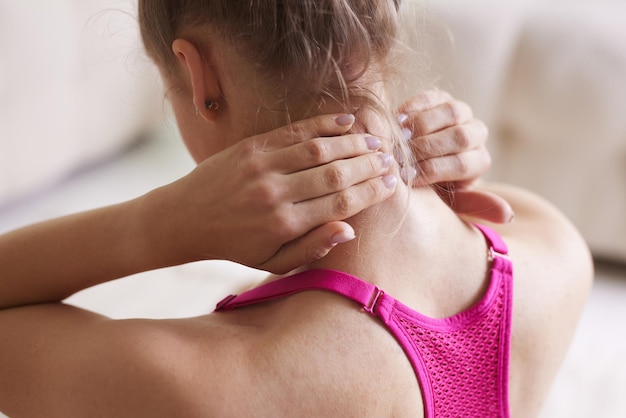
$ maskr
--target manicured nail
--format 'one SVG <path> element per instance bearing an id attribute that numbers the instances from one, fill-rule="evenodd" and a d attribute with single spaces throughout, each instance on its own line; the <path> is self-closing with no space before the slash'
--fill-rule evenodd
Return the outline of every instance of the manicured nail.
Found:
<path id="1" fill-rule="evenodd" d="M 342 115 L 336 118 L 335 121 L 338 126 L 349 126 L 355 123 L 355 116 L 351 114 L 345 114 L 347 115 Z"/>
<path id="2" fill-rule="evenodd" d="M 335 246 L 336 245 L 348 242 L 356 238 L 354 232 L 352 231 L 343 231 L 336 234 L 331 237 L 331 245 Z"/>
<path id="3" fill-rule="evenodd" d="M 404 165 L 404 156 L 398 147 L 394 149 L 394 154 L 395 158 L 399 165 Z"/>
<path id="4" fill-rule="evenodd" d="M 394 157 L 389 154 L 385 153 L 381 153 L 380 156 L 382 163 L 383 167 L 386 168 L 392 167 L 391 166 L 392 164 L 394 159 L 392 158 Z"/>
<path id="5" fill-rule="evenodd" d="M 382 143 L 380 139 L 372 136 L 367 136 L 366 139 L 367 146 L 369 150 L 373 150 L 374 151 L 380 149 L 382 145 Z"/>
<path id="6" fill-rule="evenodd" d="M 411 181 L 417 177 L 417 172 L 416 168 L 412 167 L 403 167 L 401 170 L 401 176 L 404 182 L 407 183 Z"/>
<path id="7" fill-rule="evenodd" d="M 393 175 L 385 175 L 387 176 L 383 176 L 382 179 L 385 185 L 388 189 L 392 189 L 396 187 L 397 183 L 397 178 Z"/>
<path id="8" fill-rule="evenodd" d="M 515 219 L 515 215 L 513 212 L 508 219 L 507 222 L 508 224 L 512 223 Z"/>
<path id="9" fill-rule="evenodd" d="M 402 128 L 402 133 L 405 140 L 406 141 L 408 141 L 412 139 L 413 135 L 412 131 L 410 129 L 406 128 Z"/>
<path id="10" fill-rule="evenodd" d="M 397 116 L 397 122 L 401 125 L 405 123 L 409 118 L 410 117 L 406 114 L 402 113 Z"/>

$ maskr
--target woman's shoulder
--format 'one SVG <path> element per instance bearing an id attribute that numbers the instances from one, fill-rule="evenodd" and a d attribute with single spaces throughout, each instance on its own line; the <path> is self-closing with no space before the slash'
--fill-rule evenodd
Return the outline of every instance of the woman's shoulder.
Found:
<path id="1" fill-rule="evenodd" d="M 507 185 L 489 185 L 487 190 L 495 193 L 504 198 L 510 203 L 516 215 L 515 220 L 507 225 L 498 225 L 492 226 L 509 245 L 512 256 L 519 259 L 517 264 L 524 263 L 541 264 L 547 268 L 559 266 L 550 272 L 559 276 L 560 270 L 564 275 L 586 277 L 590 278 L 593 274 L 593 264 L 588 246 L 576 228 L 561 211 L 545 199 L 527 190 Z"/>
<path id="2" fill-rule="evenodd" d="M 5 342 L 0 350 L 0 359 L 12 359 L 1 366 L 7 375 L 16 377 L 0 382 L 0 408 L 11 416 L 87 416 L 96 415 L 119 416 L 204 416 L 220 403 L 219 396 L 227 389 L 232 389 L 246 377 L 239 369 L 241 353 L 234 342 L 234 336 L 223 333 L 218 339 L 219 326 L 203 319 L 165 320 L 114 320 L 70 306 L 58 303 L 40 305 L 2 312 L 0 316 L 0 335 Z"/>
<path id="3" fill-rule="evenodd" d="M 533 411 L 544 397 L 567 351 L 586 301 L 593 279 L 593 264 L 588 247 L 576 228 L 561 212 L 545 199 L 528 191 L 508 186 L 490 186 L 489 190 L 507 199 L 516 213 L 516 220 L 509 225 L 493 226 L 508 245 L 514 272 L 514 291 L 511 366 L 511 411 Z"/>
<path id="4" fill-rule="evenodd" d="M 146 401 L 152 399 L 152 404 L 148 405 L 151 416 L 224 416 L 239 395 L 244 396 L 250 382 L 250 354 L 254 338 L 246 337 L 246 331 L 236 325 L 222 323 L 212 315 L 202 317 L 168 320 L 139 320 L 116 321 L 117 330 L 111 334 L 119 346 L 111 351 L 112 362 L 118 364 L 117 375 L 120 386 L 113 388 L 114 398 L 119 399 L 122 387 L 132 395 L 128 397 L 129 411 L 134 407 L 144 408 Z M 145 415 L 145 411 L 137 415 Z"/>
<path id="5" fill-rule="evenodd" d="M 590 288 L 593 278 L 593 263 L 588 246 L 574 225 L 558 209 L 545 199 L 529 191 L 509 186 L 494 186 L 489 189 L 508 200 L 516 214 L 515 221 L 508 225 L 497 225 L 493 227 L 501 236 L 509 247 L 509 253 L 514 266 L 516 301 L 533 301 L 537 315 L 548 314 L 547 310 L 581 310 Z"/>
<path id="6" fill-rule="evenodd" d="M 499 234 L 507 245 L 514 270 L 515 300 L 520 302 L 523 306 L 534 306 L 537 314 L 542 314 L 541 308 L 546 307 L 543 300 L 549 297 L 551 306 L 555 309 L 568 304 L 567 299 L 580 301 L 569 305 L 579 308 L 583 306 L 593 278 L 593 263 L 588 246 L 576 228 L 559 209 L 542 197 L 530 191 L 510 185 L 487 184 L 480 186 L 482 190 L 494 193 L 508 201 L 515 213 L 515 221 L 502 225 L 486 224 Z"/>

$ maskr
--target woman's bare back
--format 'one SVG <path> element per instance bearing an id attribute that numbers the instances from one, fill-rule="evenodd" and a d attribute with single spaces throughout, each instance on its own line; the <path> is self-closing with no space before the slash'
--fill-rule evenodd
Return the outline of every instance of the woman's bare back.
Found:
<path id="1" fill-rule="evenodd" d="M 121 416 L 421 416 L 423 412 L 421 393 L 412 366 L 395 338 L 373 317 L 352 301 L 327 292 L 312 291 L 234 311 L 181 320 L 134 320 L 114 321 L 58 303 L 29 308 L 29 320 L 22 317 L 15 338 L 22 341 L 3 354 L 16 360 L 3 371 L 20 377 L 12 388 L 1 388 L 15 394 L 20 415 L 75 416 L 98 414 Z M 513 416 L 536 416 L 569 343 L 590 285 L 591 267 L 587 251 L 574 229 L 546 204 L 531 195 L 503 188 L 497 191 L 511 202 L 519 218 L 512 226 L 498 228 L 510 250 L 515 272 L 510 380 L 510 407 Z M 421 281 L 419 275 L 394 275 L 395 284 L 383 289 L 415 310 L 437 317 L 436 311 L 454 314 L 452 307 L 456 303 L 458 312 L 472 305 L 484 292 L 489 263 L 485 247 L 475 250 L 480 268 L 451 278 L 449 284 Z M 45 352 L 46 362 L 33 362 L 33 349 Z M 10 327 L 12 318 L 8 311 L 1 319 Z M 415 290 L 415 281 L 423 287 L 420 295 Z M 47 379 L 41 379 L 44 366 Z"/>
<path id="2" fill-rule="evenodd" d="M 223 347 L 223 353 L 230 352 L 230 361 L 222 361 L 224 379 L 220 384 L 222 390 L 209 392 L 226 402 L 217 402 L 219 415 L 292 416 L 423 416 L 422 394 L 410 362 L 395 338 L 387 331 L 379 320 L 364 312 L 358 304 L 328 292 L 309 291 L 286 298 L 202 318 L 220 335 L 218 344 Z M 513 226 L 500 229 L 509 246 L 515 271 L 515 282 L 510 373 L 510 407 L 512 416 L 536 416 L 571 338 L 590 283 L 590 267 L 585 248 L 576 237 L 576 232 L 545 204 L 528 194 L 519 195 L 516 190 L 508 198 L 515 206 L 521 220 Z M 421 307 L 409 293 L 400 293 L 399 299 L 418 311 L 432 310 L 432 305 Z M 535 242 L 521 232 L 531 233 L 535 214 L 546 222 L 542 230 L 534 229 L 539 239 Z M 467 283 L 483 292 L 486 284 L 468 277 Z M 489 261 L 484 250 L 484 280 L 488 280 Z M 445 302 L 448 297 L 445 292 L 435 298 Z M 473 300 L 458 308 L 459 312 L 477 300 Z M 397 278 L 399 282 L 410 283 L 409 278 Z M 215 350 L 215 339 L 211 338 L 211 350 Z M 551 247 L 552 252 L 542 251 L 544 246 Z M 563 240 L 563 233 L 571 238 Z M 579 258 L 571 258 L 578 251 Z"/>

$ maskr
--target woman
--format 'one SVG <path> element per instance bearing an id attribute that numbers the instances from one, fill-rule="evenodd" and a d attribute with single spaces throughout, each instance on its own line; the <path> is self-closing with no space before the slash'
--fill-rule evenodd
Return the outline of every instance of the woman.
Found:
<path id="1" fill-rule="evenodd" d="M 334 162 L 320 184 L 306 182 L 308 189 L 345 190 L 346 185 L 358 183 L 378 197 L 384 189 L 396 192 L 383 203 L 360 212 L 345 195 L 336 202 L 349 223 L 323 225 L 309 234 L 310 242 L 327 242 L 289 281 L 299 287 L 309 275 L 339 270 L 349 284 L 374 286 L 428 317 L 454 319 L 483 305 L 493 286 L 487 241 L 480 231 L 451 211 L 432 187 L 417 187 L 414 191 L 395 179 L 403 173 L 409 184 L 414 183 L 411 161 L 399 129 L 395 129 L 385 79 L 391 79 L 398 4 L 390 0 L 252 1 L 140 1 L 140 20 L 145 44 L 169 87 L 169 97 L 185 143 L 203 171 L 222 158 L 236 165 L 232 149 L 249 152 L 267 144 L 243 139 L 295 120 L 334 112 L 335 117 L 317 119 L 328 136 L 352 130 L 345 143 L 317 140 L 280 160 L 283 172 L 297 171 L 306 160 L 312 167 L 338 158 L 360 156 L 365 148 L 376 150 L 361 157 L 371 168 L 347 180 Z M 228 298 L 218 308 L 235 310 L 187 320 L 115 321 L 56 303 L 71 292 L 136 270 L 214 257 L 218 251 L 199 239 L 196 221 L 177 232 L 175 242 L 153 239 L 168 228 L 146 233 L 131 220 L 160 207 L 156 216 L 177 225 L 186 225 L 177 218 L 198 219 L 190 202 L 197 199 L 192 176 L 126 206 L 86 215 L 91 221 L 83 228 L 96 228 L 105 241 L 130 230 L 147 241 L 106 249 L 106 258 L 118 261 L 81 281 L 75 272 L 88 270 L 81 260 L 92 259 L 93 244 L 83 241 L 80 255 L 62 278 L 32 280 L 24 274 L 17 283 L 7 278 L 2 303 L 1 326 L 9 345 L 1 348 L 2 358 L 15 358 L 2 379 L 0 405 L 16 415 L 209 416 L 429 416 L 441 414 L 440 394 L 430 392 L 437 377 L 417 369 L 379 319 L 364 314 L 357 304 L 330 292 L 305 291 L 280 300 L 236 309 L 242 298 Z M 509 246 L 516 269 L 510 348 L 503 337 L 504 359 L 499 363 L 500 379 L 509 381 L 508 392 L 500 390 L 490 415 L 535 416 L 573 333 L 590 282 L 591 266 L 585 245 L 571 225 L 551 206 L 526 192 L 500 187 L 494 189 L 512 203 L 518 221 L 498 231 Z M 287 270 L 274 244 L 244 262 L 277 271 Z M 304 188 L 303 183 L 297 182 L 263 190 L 260 200 L 269 202 Z M 33 238 L 26 230 L 3 239 L 5 250 Z M 365 306 L 376 315 L 389 298 L 378 291 Z M 287 237 L 308 230 L 287 226 Z M 400 168 L 390 155 L 394 152 L 402 156 Z M 504 258 L 497 254 L 494 266 L 504 265 Z M 465 394 L 461 393 L 448 398 L 453 404 Z M 318 261 L 337 242 L 344 243 Z M 243 175 L 264 172 L 257 167 Z M 345 116 L 356 113 L 357 123 Z M 360 233 L 355 241 L 352 228 Z"/>

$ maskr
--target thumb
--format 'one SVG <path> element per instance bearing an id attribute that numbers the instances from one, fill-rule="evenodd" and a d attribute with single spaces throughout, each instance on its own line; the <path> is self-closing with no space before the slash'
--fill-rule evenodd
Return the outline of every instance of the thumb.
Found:
<path id="1" fill-rule="evenodd" d="M 328 223 L 321 226 L 296 239 L 285 244 L 269 259 L 258 267 L 264 270 L 277 274 L 284 274 L 301 266 L 323 258 L 337 245 L 343 243 L 350 241 L 356 237 L 353 229 L 348 223 L 336 221 Z"/>
<path id="2" fill-rule="evenodd" d="M 445 199 L 448 204 L 457 214 L 470 216 L 482 220 L 498 224 L 504 224 L 512 222 L 514 218 L 514 214 L 513 210 L 507 201 L 499 196 L 489 192 L 459 189 L 450 195 Z"/>

